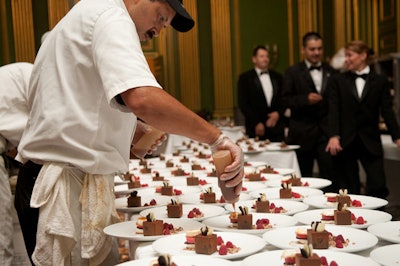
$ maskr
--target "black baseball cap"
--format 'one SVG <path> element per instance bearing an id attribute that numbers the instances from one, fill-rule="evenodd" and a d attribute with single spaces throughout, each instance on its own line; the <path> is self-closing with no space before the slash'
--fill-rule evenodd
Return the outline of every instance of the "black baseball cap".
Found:
<path id="1" fill-rule="evenodd" d="M 173 18 L 171 22 L 171 26 L 176 30 L 180 32 L 186 32 L 193 28 L 193 27 L 195 23 L 194 21 L 183 5 L 182 0 L 167 0 L 167 1 L 170 5 L 176 12 L 176 14 L 174 18 Z"/>

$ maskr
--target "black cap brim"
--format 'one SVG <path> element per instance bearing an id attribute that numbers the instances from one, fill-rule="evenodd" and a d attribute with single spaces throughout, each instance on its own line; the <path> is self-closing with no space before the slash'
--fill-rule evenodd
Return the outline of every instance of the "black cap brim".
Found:
<path id="1" fill-rule="evenodd" d="M 176 14 L 174 18 L 173 18 L 171 22 L 171 26 L 176 30 L 180 32 L 186 32 L 193 28 L 193 27 L 195 23 L 191 16 L 190 15 L 186 10 L 183 5 L 181 0 L 167 0 L 168 2 L 171 6 L 176 12 Z"/>

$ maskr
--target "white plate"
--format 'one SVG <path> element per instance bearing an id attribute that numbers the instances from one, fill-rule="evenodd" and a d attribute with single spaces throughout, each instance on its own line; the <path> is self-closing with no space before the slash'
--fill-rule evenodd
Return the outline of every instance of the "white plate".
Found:
<path id="1" fill-rule="evenodd" d="M 203 203 L 203 202 L 200 198 L 201 192 L 197 192 L 199 193 L 186 194 L 179 197 L 179 201 L 186 204 L 190 204 L 205 205 L 210 205 L 223 206 L 227 203 Z M 222 195 L 222 194 L 219 188 L 215 187 L 213 187 L 213 191 L 215 192 L 216 196 L 216 200 L 218 200 L 219 201 Z M 239 197 L 239 200 L 247 200 L 252 198 L 249 194 L 245 193 L 241 193 Z M 205 189 L 208 186 L 204 186 Z"/>
<path id="2" fill-rule="evenodd" d="M 256 154 L 264 152 L 267 149 L 263 148 L 254 148 L 254 150 L 247 150 L 247 148 L 242 147 L 243 153 L 246 154 Z"/>
<path id="3" fill-rule="evenodd" d="M 293 215 L 293 214 L 307 210 L 309 206 L 301 202 L 294 201 L 288 200 L 283 200 L 277 199 L 275 200 L 271 200 L 269 204 L 274 203 L 276 207 L 283 207 L 287 212 L 281 214 L 289 215 Z M 255 214 L 255 210 L 256 209 L 252 208 L 255 203 L 256 199 L 252 200 L 240 201 L 236 203 L 236 206 L 247 206 L 249 211 Z M 230 212 L 232 212 L 233 208 L 231 204 L 226 204 L 224 207 Z"/>
<path id="4" fill-rule="evenodd" d="M 279 175 L 289 175 L 296 172 L 294 171 L 296 170 L 289 168 L 274 168 L 275 171 L 277 171 Z"/>
<path id="5" fill-rule="evenodd" d="M 344 239 L 349 239 L 350 242 L 348 246 L 342 248 L 330 247 L 327 249 L 331 250 L 345 252 L 358 252 L 375 246 L 378 242 L 378 238 L 372 234 L 366 231 L 358 229 L 333 225 L 326 225 L 325 229 L 331 233 L 336 236 L 340 234 L 342 235 Z M 296 238 L 295 232 L 297 228 L 305 228 L 309 230 L 310 226 L 294 226 L 292 227 L 282 228 L 278 228 L 274 230 L 271 230 L 263 234 L 263 238 L 272 245 L 282 249 L 290 249 L 303 247 L 303 244 L 299 244 Z"/>
<path id="6" fill-rule="evenodd" d="M 280 147 L 280 144 L 276 145 L 274 144 L 270 144 L 266 146 L 266 150 L 269 151 L 290 151 L 295 150 L 300 148 L 300 145 L 289 145 L 286 147 Z"/>
<path id="7" fill-rule="evenodd" d="M 244 181 L 242 185 L 242 192 L 248 192 L 265 188 L 267 187 L 266 183 L 262 181 Z"/>
<path id="8" fill-rule="evenodd" d="M 129 181 L 125 180 L 120 176 L 118 175 L 114 175 L 114 185 L 119 185 L 129 183 Z"/>
<path id="9" fill-rule="evenodd" d="M 400 265 L 400 244 L 392 244 L 394 245 L 389 245 L 381 247 L 375 249 L 370 253 L 370 257 L 375 261 L 385 266 L 396 266 Z"/>
<path id="10" fill-rule="evenodd" d="M 319 189 L 324 188 L 332 184 L 332 183 L 330 180 L 321 178 L 311 178 L 301 177 L 302 186 L 305 187 L 315 188 Z M 267 185 L 270 187 L 281 187 L 282 182 L 279 180 L 273 179 L 275 180 L 271 180 L 267 181 Z M 307 183 L 308 183 L 308 187 L 303 185 Z"/>
<path id="11" fill-rule="evenodd" d="M 162 206 L 164 206 L 171 202 L 171 196 L 153 195 L 143 195 L 141 199 L 142 205 L 146 204 L 145 203 L 149 204 L 152 199 L 156 200 L 156 205 L 143 206 L 137 207 L 128 207 L 127 204 L 127 199 L 126 197 L 118 198 L 115 199 L 115 206 L 117 210 L 118 211 L 128 213 L 134 213 L 139 212 L 145 209 L 157 207 Z"/>
<path id="12" fill-rule="evenodd" d="M 355 208 L 376 209 L 387 205 L 388 201 L 383 199 L 369 196 L 361 195 L 349 194 L 351 200 L 357 200 L 361 201 L 362 205 L 362 207 L 353 207 Z M 316 208 L 324 208 L 335 207 L 335 204 L 329 203 L 328 203 L 325 195 L 320 195 L 316 196 L 309 197 L 303 200 L 303 202 L 307 204 Z"/>
<path id="13" fill-rule="evenodd" d="M 173 190 L 175 190 L 176 189 L 181 191 L 183 193 L 180 195 L 173 195 L 179 197 L 180 197 L 187 194 L 190 195 L 201 191 L 201 187 L 199 186 L 189 186 L 183 185 L 185 186 L 173 186 Z M 161 195 L 161 193 L 156 193 L 156 188 L 154 187 L 152 188 L 144 188 L 140 189 L 141 196 L 142 195 Z"/>
<path id="14" fill-rule="evenodd" d="M 393 216 L 388 213 L 381 211 L 366 209 L 356 209 L 354 208 L 350 210 L 356 217 L 362 216 L 366 222 L 364 224 L 340 225 L 343 226 L 355 228 L 362 229 L 366 228 L 371 225 L 378 223 L 390 221 Z M 308 225 L 312 222 L 321 220 L 321 213 L 325 211 L 329 210 L 333 211 L 335 209 L 313 209 L 315 210 L 310 210 L 295 214 L 294 217 L 296 219 L 301 223 Z M 334 220 L 327 223 L 334 223 Z"/>
<path id="15" fill-rule="evenodd" d="M 269 229 L 242 229 L 232 228 L 231 223 L 229 218 L 229 214 L 210 218 L 203 220 L 202 223 L 208 226 L 213 228 L 218 231 L 229 232 L 237 232 L 250 234 L 261 235 L 267 231 L 282 227 L 288 227 L 297 224 L 297 220 L 290 216 L 286 215 L 277 214 L 261 213 L 252 213 L 253 217 L 253 225 L 255 225 L 257 220 L 263 218 L 269 219 L 270 223 L 273 227 Z"/>
<path id="16" fill-rule="evenodd" d="M 292 192 L 298 193 L 302 196 L 301 198 L 297 198 L 285 199 L 286 200 L 290 200 L 301 201 L 310 196 L 317 195 L 322 195 L 323 193 L 321 190 L 313 188 L 303 187 L 292 187 Z M 279 190 L 281 189 L 277 187 L 275 188 L 269 188 L 258 190 L 253 191 L 249 193 L 253 198 L 258 198 L 260 194 L 261 193 L 265 193 L 268 200 L 279 199 L 280 199 Z"/>
<path id="17" fill-rule="evenodd" d="M 328 262 L 335 261 L 339 265 L 353 265 L 374 266 L 378 266 L 380 265 L 369 258 L 363 257 L 359 255 L 348 253 L 339 253 L 334 251 L 326 250 L 315 250 L 314 253 L 320 256 L 325 256 Z M 246 266 L 265 265 L 265 262 L 268 262 L 268 266 L 283 266 L 283 261 L 281 257 L 283 250 L 275 250 L 273 251 L 268 251 L 260 253 L 255 254 L 248 257 L 243 260 L 241 265 Z"/>
<path id="18" fill-rule="evenodd" d="M 103 230 L 105 234 L 115 237 L 125 239 L 139 241 L 153 241 L 163 237 L 167 237 L 166 235 L 150 236 L 145 236 L 142 234 L 136 234 L 136 218 L 131 221 L 122 222 L 118 223 L 108 226 Z M 193 230 L 201 228 L 201 223 L 197 221 L 188 219 L 181 219 L 168 218 L 162 219 L 164 223 L 172 224 L 175 228 L 181 227 L 184 229 L 178 234 L 183 234 L 184 237 L 187 230 Z"/>
<path id="19" fill-rule="evenodd" d="M 229 241 L 240 248 L 239 252 L 234 254 L 220 255 L 216 252 L 210 255 L 212 257 L 216 257 L 226 259 L 236 259 L 248 256 L 255 253 L 264 248 L 265 244 L 264 240 L 257 236 L 247 234 L 226 232 L 216 232 L 217 236 L 221 236 L 225 243 Z M 162 254 L 180 255 L 191 255 L 195 254 L 195 251 L 185 250 L 185 243 L 186 239 L 185 234 L 179 234 L 173 235 L 167 237 L 161 238 L 153 242 L 152 246 L 155 251 Z"/>
<path id="20" fill-rule="evenodd" d="M 395 243 L 400 243 L 400 221 L 388 221 L 390 222 L 379 223 L 369 226 L 367 230 L 371 233 L 384 240 Z"/>
<path id="21" fill-rule="evenodd" d="M 223 214 L 226 210 L 222 207 L 213 205 L 207 205 L 203 204 L 199 205 L 183 204 L 182 208 L 183 214 L 182 218 L 187 218 L 189 212 L 194 208 L 198 208 L 204 215 L 203 217 L 199 218 L 190 218 L 193 220 L 201 221 L 205 219 Z M 142 216 L 146 216 L 148 213 L 153 212 L 154 216 L 158 219 L 163 219 L 167 218 L 167 210 L 166 206 L 162 207 L 159 207 L 151 208 L 141 211 L 140 214 Z"/>
<path id="22" fill-rule="evenodd" d="M 210 256 L 197 254 L 195 255 L 177 255 L 172 257 L 172 261 L 178 265 L 182 265 L 205 266 L 211 266 L 209 265 L 218 266 L 223 266 L 236 265 L 234 262 L 227 260 Z M 116 265 L 118 266 L 141 266 L 152 265 L 150 264 L 158 258 L 154 257 L 152 258 L 145 258 L 137 260 L 133 260 Z"/>

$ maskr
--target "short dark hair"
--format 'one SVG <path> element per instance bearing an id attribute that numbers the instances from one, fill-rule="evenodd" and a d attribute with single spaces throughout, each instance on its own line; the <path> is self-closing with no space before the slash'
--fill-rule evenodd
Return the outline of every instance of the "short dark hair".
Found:
<path id="1" fill-rule="evenodd" d="M 257 45 L 253 50 L 252 54 L 253 58 L 255 56 L 257 56 L 258 50 L 261 50 L 259 49 L 267 51 L 269 50 L 265 47 L 267 46 L 261 45 Z"/>
<path id="2" fill-rule="evenodd" d="M 322 36 L 317 32 L 309 32 L 305 34 L 302 39 L 302 43 L 303 47 L 306 47 L 308 42 L 311 40 L 322 40 Z"/>

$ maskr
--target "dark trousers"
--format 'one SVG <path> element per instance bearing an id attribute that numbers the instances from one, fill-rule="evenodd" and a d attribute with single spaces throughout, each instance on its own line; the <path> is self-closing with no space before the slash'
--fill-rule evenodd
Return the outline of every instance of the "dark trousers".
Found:
<path id="1" fill-rule="evenodd" d="M 39 209 L 30 207 L 30 201 L 34 185 L 41 168 L 41 165 L 37 165 L 30 161 L 27 162 L 27 163 L 21 166 L 18 177 L 15 194 L 15 199 L 14 203 L 18 216 L 27 252 L 33 266 L 34 265 L 31 257 L 34 251 L 36 243 L 36 236 L 38 221 L 39 213 Z"/>
<path id="2" fill-rule="evenodd" d="M 383 157 L 378 155 L 371 154 L 359 138 L 357 137 L 353 142 L 334 158 L 333 162 L 335 171 L 334 174 L 334 181 L 339 188 L 347 188 L 349 193 L 356 194 L 360 194 L 360 184 L 358 159 L 366 172 L 367 186 L 367 195 L 382 198 L 386 198 L 388 194 L 388 190 L 386 184 L 386 180 L 384 170 Z"/>
<path id="3" fill-rule="evenodd" d="M 330 154 L 325 152 L 326 142 L 321 142 L 316 144 L 314 148 L 310 150 L 296 150 L 296 154 L 298 161 L 300 170 L 303 177 L 311 177 L 315 174 L 313 172 L 314 160 L 316 160 L 318 165 L 319 170 L 318 177 L 329 179 L 333 178 L 332 177 L 332 158 Z"/>

